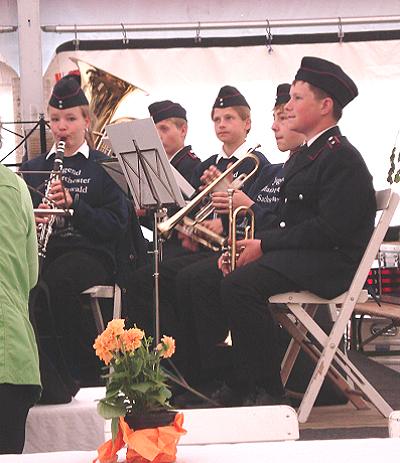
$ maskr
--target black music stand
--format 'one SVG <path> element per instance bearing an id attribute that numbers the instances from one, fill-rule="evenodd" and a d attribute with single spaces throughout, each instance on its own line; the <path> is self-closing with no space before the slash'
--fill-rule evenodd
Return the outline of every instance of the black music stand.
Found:
<path id="1" fill-rule="evenodd" d="M 124 178 L 131 192 L 136 208 L 152 210 L 154 219 L 153 234 L 154 288 L 154 323 L 156 344 L 160 341 L 159 310 L 159 269 L 161 242 L 158 232 L 157 224 L 165 215 L 165 208 L 172 205 L 183 207 L 185 203 L 152 118 L 138 120 L 109 125 L 105 128 L 113 149 L 121 167 Z M 118 177 L 113 177 L 117 182 Z"/>

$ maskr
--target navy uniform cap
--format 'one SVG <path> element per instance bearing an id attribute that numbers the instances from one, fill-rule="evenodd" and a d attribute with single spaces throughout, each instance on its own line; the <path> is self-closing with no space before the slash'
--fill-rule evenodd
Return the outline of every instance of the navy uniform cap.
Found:
<path id="1" fill-rule="evenodd" d="M 78 81 L 77 76 L 71 75 L 65 76 L 56 83 L 53 89 L 52 94 L 49 101 L 49 106 L 59 109 L 65 109 L 78 106 L 84 105 L 88 105 L 89 103 Z"/>
<path id="2" fill-rule="evenodd" d="M 327 60 L 316 57 L 303 57 L 300 67 L 294 79 L 307 82 L 323 90 L 337 101 L 342 108 L 344 107 L 358 95 L 358 90 L 356 85 L 350 77 L 343 71 L 341 67 Z"/>
<path id="3" fill-rule="evenodd" d="M 287 83 L 284 83 L 277 86 L 276 94 L 276 98 L 274 107 L 277 107 L 278 105 L 285 104 L 290 100 L 290 91 L 291 85 Z"/>
<path id="4" fill-rule="evenodd" d="M 244 96 L 239 92 L 239 90 L 234 87 L 230 86 L 223 86 L 220 90 L 216 99 L 214 103 L 213 108 L 223 108 L 235 106 L 247 106 L 250 110 L 250 107 Z"/>
<path id="5" fill-rule="evenodd" d="M 186 110 L 179 104 L 173 102 L 169 100 L 165 100 L 163 101 L 155 102 L 148 106 L 149 113 L 153 119 L 155 124 L 161 121 L 166 119 L 175 117 L 187 120 L 186 115 Z"/>

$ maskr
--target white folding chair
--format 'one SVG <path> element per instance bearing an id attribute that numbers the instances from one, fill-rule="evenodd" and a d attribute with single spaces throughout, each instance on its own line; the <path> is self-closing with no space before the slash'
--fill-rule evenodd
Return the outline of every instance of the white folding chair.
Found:
<path id="1" fill-rule="evenodd" d="M 109 298 L 114 298 L 113 315 L 113 319 L 120 318 L 121 316 L 121 290 L 117 283 L 113 286 L 106 286 L 100 285 L 89 288 L 80 294 L 90 295 L 90 304 L 95 322 L 97 330 L 99 334 L 103 332 L 105 327 L 103 318 L 99 302 L 99 299 L 106 298 L 111 299 Z"/>
<path id="2" fill-rule="evenodd" d="M 298 354 L 300 347 L 316 361 L 316 366 L 298 410 L 299 422 L 306 422 L 325 378 L 327 374 L 357 408 L 366 408 L 362 396 L 368 399 L 378 410 L 383 416 L 388 417 L 393 410 L 389 405 L 338 347 L 350 320 L 356 303 L 365 302 L 368 296 L 367 292 L 363 288 L 369 271 L 377 254 L 399 201 L 399 195 L 388 189 L 376 193 L 377 205 L 377 210 L 382 211 L 372 236 L 348 291 L 331 300 L 324 299 L 306 291 L 281 294 L 270 297 L 268 301 L 273 312 L 278 319 L 293 337 L 282 363 L 282 379 L 285 384 Z M 335 304 L 340 310 L 328 336 L 313 319 L 316 310 L 322 307 L 327 308 L 331 304 Z M 358 387 L 359 391 L 354 390 L 353 383 Z"/>
<path id="3" fill-rule="evenodd" d="M 400 438 L 400 410 L 396 410 L 398 411 L 393 411 L 389 417 L 389 437 L 396 438 Z"/>

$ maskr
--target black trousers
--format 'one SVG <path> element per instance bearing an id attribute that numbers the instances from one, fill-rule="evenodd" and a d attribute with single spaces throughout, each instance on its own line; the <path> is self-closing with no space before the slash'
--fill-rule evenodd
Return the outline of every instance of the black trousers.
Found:
<path id="1" fill-rule="evenodd" d="M 98 374 L 100 364 L 96 358 L 92 345 L 97 334 L 95 328 L 92 314 L 83 312 L 81 291 L 95 285 L 106 285 L 112 283 L 112 271 L 102 259 L 92 253 L 81 250 L 72 250 L 56 256 L 49 255 L 46 259 L 41 278 L 47 286 L 50 294 L 50 309 L 55 321 L 56 336 L 60 339 L 64 356 L 71 373 L 77 379 L 87 379 Z M 37 326 L 40 338 L 49 328 L 45 319 L 46 315 L 45 310 L 37 320 Z M 51 344 L 46 350 L 51 358 Z"/>
<path id="2" fill-rule="evenodd" d="M 280 374 L 280 348 L 275 324 L 266 302 L 268 297 L 281 293 L 300 289 L 296 284 L 277 272 L 262 265 L 262 258 L 243 267 L 239 268 L 222 280 L 221 285 L 221 299 L 222 309 L 227 316 L 232 335 L 233 353 L 235 377 L 235 387 L 246 392 L 257 386 L 263 387 L 272 395 L 281 395 L 283 391 Z"/>
<path id="3" fill-rule="evenodd" d="M 184 335 L 183 331 L 184 327 L 182 316 L 186 316 L 185 311 L 179 307 L 180 291 L 182 286 L 181 282 L 188 268 L 193 265 L 209 258 L 210 253 L 206 251 L 201 251 L 196 253 L 192 253 L 178 257 L 163 260 L 159 267 L 160 325 L 160 334 L 172 336 L 176 339 L 176 353 L 172 359 L 179 369 L 183 368 L 182 361 L 186 360 L 186 355 L 182 340 Z M 153 265 L 147 265 L 137 270 L 134 274 L 132 284 L 129 291 L 128 312 L 129 325 L 135 325 L 145 331 L 147 335 L 155 336 L 154 274 Z"/>
<path id="4" fill-rule="evenodd" d="M 186 267 L 178 273 L 176 278 L 177 298 L 177 310 L 182 329 L 181 344 L 185 353 L 185 357 L 181 362 L 185 376 L 191 384 L 196 385 L 222 374 L 231 367 L 230 350 L 220 347 L 226 338 L 230 329 L 228 320 L 225 313 L 221 309 L 220 286 L 223 276 L 217 265 L 218 255 L 213 255 Z"/>
<path id="5" fill-rule="evenodd" d="M 224 367 L 227 371 L 231 365 L 231 372 L 226 378 L 233 388 L 241 389 L 244 393 L 260 385 L 273 395 L 279 395 L 283 392 L 280 374 L 281 347 L 277 328 L 265 302 L 270 295 L 297 289 L 297 285 L 278 273 L 267 268 L 258 261 L 241 268 L 224 278 L 217 267 L 218 256 L 192 264 L 179 273 L 178 308 L 183 325 L 184 341 L 184 348 L 187 358 L 187 375 L 195 383 L 208 378 L 219 368 Z M 221 348 L 217 346 L 225 339 L 230 329 L 233 343 L 230 357 L 221 354 Z"/>
<path id="6" fill-rule="evenodd" d="M 0 454 L 20 454 L 23 450 L 25 439 L 25 431 L 26 421 L 29 410 L 37 400 L 40 388 L 38 386 L 24 385 L 0 384 Z"/>
<path id="7" fill-rule="evenodd" d="M 160 266 L 160 333 L 174 336 L 177 340 L 176 353 L 173 358 L 189 383 L 196 385 L 206 379 L 221 366 L 220 362 L 224 364 L 226 357 L 218 355 L 218 344 L 223 341 L 231 329 L 233 344 L 232 351 L 233 377 L 229 377 L 232 386 L 246 392 L 256 386 L 261 386 L 274 395 L 280 395 L 283 391 L 280 376 L 280 361 L 281 355 L 276 327 L 266 303 L 267 298 L 272 295 L 292 290 L 298 290 L 297 285 L 280 274 L 265 267 L 257 261 L 237 270 L 224 278 L 217 267 L 218 256 L 209 253 L 205 255 L 194 254 L 166 261 Z M 146 330 L 152 329 L 152 301 L 153 281 L 151 268 L 142 268 L 136 274 L 136 283 L 135 299 L 130 307 L 130 320 Z"/>

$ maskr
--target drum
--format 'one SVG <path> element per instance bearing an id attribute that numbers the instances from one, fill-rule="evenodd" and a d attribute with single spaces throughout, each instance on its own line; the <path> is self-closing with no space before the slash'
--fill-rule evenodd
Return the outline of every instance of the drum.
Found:
<path id="1" fill-rule="evenodd" d="M 400 242 L 385 242 L 381 244 L 378 256 L 378 260 L 379 264 L 378 269 L 371 269 L 371 278 L 378 281 L 378 294 L 381 301 L 400 304 Z"/>

